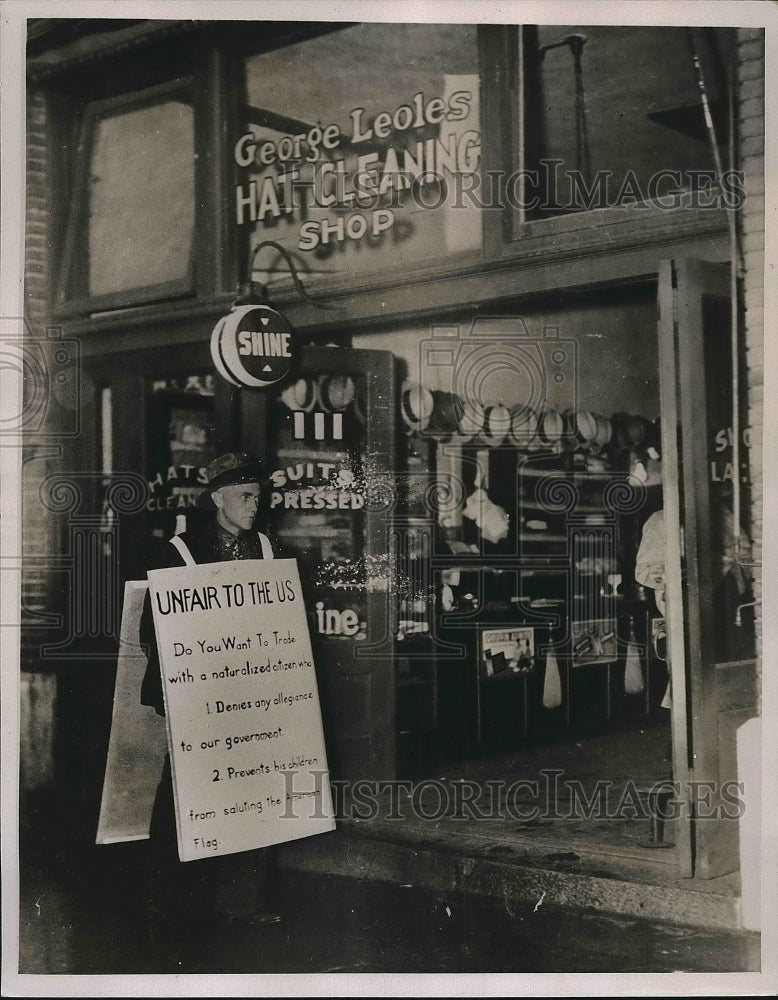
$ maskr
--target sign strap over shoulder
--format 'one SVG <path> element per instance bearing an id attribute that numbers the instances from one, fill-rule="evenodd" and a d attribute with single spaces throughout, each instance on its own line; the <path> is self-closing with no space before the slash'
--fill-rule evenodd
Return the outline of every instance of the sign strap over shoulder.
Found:
<path id="1" fill-rule="evenodd" d="M 179 535 L 175 535 L 170 539 L 170 543 L 175 547 L 183 559 L 185 564 L 189 566 L 197 565 L 196 562 L 189 548 Z M 261 532 L 257 532 L 260 541 L 263 559 L 274 559 L 274 554 L 271 543 L 268 537 Z"/>
<path id="2" fill-rule="evenodd" d="M 274 553 L 269 539 L 265 534 L 258 532 L 261 545 L 262 553 L 264 559 L 274 559 Z"/>
<path id="3" fill-rule="evenodd" d="M 191 566 L 196 565 L 195 560 L 185 542 L 177 534 L 170 539 L 170 543 L 175 547 L 183 559 L 185 564 L 186 565 Z"/>

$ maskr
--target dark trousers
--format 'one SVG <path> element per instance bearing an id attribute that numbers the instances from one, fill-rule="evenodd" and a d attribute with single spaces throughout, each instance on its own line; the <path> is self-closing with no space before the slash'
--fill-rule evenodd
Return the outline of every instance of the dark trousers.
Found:
<path id="1" fill-rule="evenodd" d="M 151 862 L 151 901 L 165 916 L 174 921 L 197 922 L 214 916 L 243 917 L 273 909 L 275 904 L 275 851 L 273 847 L 181 863 L 178 853 L 172 779 L 169 756 L 166 756 L 161 779 L 156 792 L 150 828 Z"/>

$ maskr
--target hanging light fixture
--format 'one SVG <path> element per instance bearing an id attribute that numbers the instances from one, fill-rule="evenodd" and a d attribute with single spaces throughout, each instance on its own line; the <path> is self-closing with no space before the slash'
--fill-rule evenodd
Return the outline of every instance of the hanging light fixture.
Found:
<path id="1" fill-rule="evenodd" d="M 268 246 L 276 249 L 288 264 L 296 289 L 305 300 L 321 308 L 334 308 L 328 304 L 314 301 L 307 293 L 299 277 L 294 260 L 285 247 L 274 241 L 267 240 L 259 242 L 250 255 L 248 280 L 240 285 L 230 312 L 219 319 L 212 331 L 210 345 L 212 359 L 217 370 L 224 379 L 237 387 L 266 388 L 285 379 L 295 367 L 299 352 L 294 330 L 286 317 L 270 305 L 265 285 L 253 280 L 256 259 L 260 251 Z"/>

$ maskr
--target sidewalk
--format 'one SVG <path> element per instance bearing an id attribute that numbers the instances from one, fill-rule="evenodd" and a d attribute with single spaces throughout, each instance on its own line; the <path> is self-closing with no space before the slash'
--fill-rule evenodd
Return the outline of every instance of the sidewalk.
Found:
<path id="1" fill-rule="evenodd" d="M 412 790 L 385 792 L 376 799 L 342 804 L 336 832 L 282 846 L 281 864 L 290 871 L 352 875 L 359 878 L 533 904 L 539 900 L 575 910 L 664 921 L 680 926 L 737 931 L 741 928 L 739 872 L 708 880 L 679 878 L 674 842 L 677 819 L 665 822 L 661 844 L 652 842 L 645 790 L 664 775 L 661 742 L 655 730 L 640 730 L 509 755 L 437 768 L 434 778 L 417 781 Z M 597 779 L 607 774 L 610 785 L 608 804 L 626 803 L 615 818 L 586 817 L 569 786 L 574 785 L 591 794 Z M 554 787 L 544 809 L 533 815 L 533 799 L 525 790 L 505 797 L 508 783 L 539 781 Z M 631 809 L 627 793 L 639 788 L 638 809 Z M 488 786 L 499 780 L 496 792 Z"/>
<path id="2" fill-rule="evenodd" d="M 522 819 L 510 814 L 477 818 L 487 799 L 479 797 L 465 819 L 441 810 L 435 792 L 471 780 L 477 788 L 498 773 L 524 778 L 551 761 L 576 780 L 597 773 L 599 755 L 611 755 L 610 773 L 617 789 L 634 766 L 614 753 L 614 740 L 571 743 L 510 756 L 438 768 L 418 793 L 415 812 L 408 798 L 396 800 L 395 815 L 385 806 L 374 819 L 342 818 L 333 832 L 282 845 L 279 850 L 281 925 L 232 932 L 206 927 L 204 939 L 186 938 L 157 948 L 149 942 L 146 915 L 149 857 L 147 840 L 95 847 L 75 809 L 57 829 L 37 819 L 23 840 L 20 927 L 22 972 L 42 974 L 242 973 L 397 972 L 757 972 L 760 964 L 760 935 L 739 930 L 739 875 L 704 882 L 677 878 L 674 847 L 650 848 L 646 819 L 565 819 L 569 799 L 556 798 L 561 818 Z M 649 763 L 656 734 L 636 732 L 615 742 L 633 741 Z M 53 804 L 46 798 L 37 804 L 47 815 Z M 675 836 L 669 823 L 665 842 Z"/>
<path id="3" fill-rule="evenodd" d="M 471 831 L 449 819 L 435 822 L 413 821 L 345 821 L 335 832 L 284 846 L 281 853 L 281 867 L 289 871 L 337 875 L 347 873 L 350 877 L 438 891 L 449 891 L 519 903 L 545 902 L 574 910 L 665 921 L 679 926 L 740 931 L 740 880 L 738 872 L 711 880 L 679 879 L 670 865 L 644 863 L 638 858 L 607 856 L 583 846 L 572 837 L 563 845 L 561 837 L 538 830 L 526 834 Z"/>
<path id="4" fill-rule="evenodd" d="M 146 934 L 142 872 L 144 845 L 138 842 L 100 849 L 92 866 L 77 870 L 49 862 L 47 871 L 38 870 L 23 895 L 21 915 L 23 947 L 21 972 L 28 974 L 110 976 L 164 974 L 175 984 L 178 975 L 273 975 L 432 973 L 709 973 L 758 972 L 761 946 L 757 934 L 676 925 L 665 921 L 614 915 L 599 909 L 562 906 L 548 890 L 527 901 L 519 900 L 507 882 L 504 895 L 476 895 L 460 889 L 436 889 L 358 876 L 363 867 L 353 852 L 346 854 L 339 874 L 284 868 L 279 889 L 283 923 L 259 928 L 204 928 L 203 934 L 153 945 Z M 342 835 L 338 833 L 313 839 L 333 846 Z M 262 996 L 272 989 L 271 980 L 263 980 Z M 330 852 L 328 866 L 337 859 Z"/>

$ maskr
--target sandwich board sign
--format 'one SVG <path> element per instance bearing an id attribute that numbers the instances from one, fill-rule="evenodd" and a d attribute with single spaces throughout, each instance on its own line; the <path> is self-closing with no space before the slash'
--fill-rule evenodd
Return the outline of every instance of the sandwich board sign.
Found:
<path id="1" fill-rule="evenodd" d="M 297 564 L 294 559 L 228 561 L 149 571 L 148 578 L 162 677 L 175 804 L 179 856 L 183 862 L 251 850 L 334 830 L 335 826 L 315 669 Z"/>
<path id="2" fill-rule="evenodd" d="M 141 615 L 147 590 L 147 581 L 126 581 L 125 586 L 116 674 L 111 728 L 96 839 L 98 845 L 148 839 L 153 804 L 163 765 L 167 744 L 165 722 L 152 708 L 141 704 L 141 688 L 147 661 L 139 636 Z"/>

